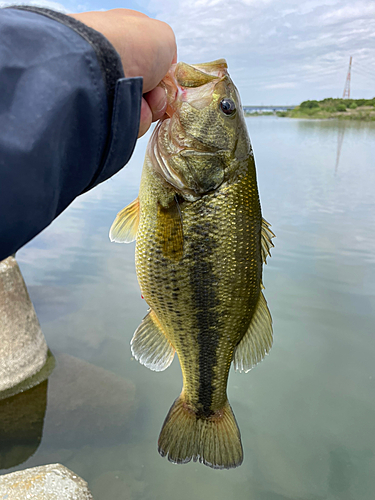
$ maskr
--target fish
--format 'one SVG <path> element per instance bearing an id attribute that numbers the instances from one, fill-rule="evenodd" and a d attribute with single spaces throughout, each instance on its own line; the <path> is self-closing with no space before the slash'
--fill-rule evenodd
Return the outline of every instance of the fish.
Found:
<path id="1" fill-rule="evenodd" d="M 173 65 L 161 83 L 166 92 L 168 104 L 165 116 L 156 125 L 147 147 L 138 197 L 118 214 L 110 230 L 110 241 L 126 243 L 136 240 L 135 259 L 137 275 L 142 295 L 150 309 L 131 339 L 131 350 L 135 359 L 151 370 L 161 371 L 170 366 L 177 352 L 183 377 L 183 390 L 171 407 L 162 427 L 158 442 L 158 453 L 173 463 L 180 464 L 196 461 L 215 469 L 232 469 L 242 464 L 243 450 L 239 428 L 227 397 L 227 384 L 230 366 L 240 372 L 247 372 L 269 353 L 273 340 L 272 319 L 263 293 L 262 270 L 271 249 L 274 235 L 268 222 L 262 218 L 253 153 L 238 91 L 229 75 L 226 60 L 220 59 L 212 62 L 192 65 L 182 62 Z"/>

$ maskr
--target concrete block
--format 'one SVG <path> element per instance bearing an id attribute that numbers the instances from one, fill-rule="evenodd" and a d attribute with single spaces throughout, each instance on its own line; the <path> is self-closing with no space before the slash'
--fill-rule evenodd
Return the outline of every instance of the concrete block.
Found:
<path id="1" fill-rule="evenodd" d="M 0 392 L 16 386 L 25 380 L 39 372 L 46 363 L 48 349 L 35 312 L 27 291 L 26 286 L 17 263 L 14 257 L 10 257 L 0 262 Z"/>
<path id="2" fill-rule="evenodd" d="M 35 500 L 94 500 L 88 488 L 87 483 L 73 472 L 60 464 L 49 464 L 43 466 L 27 469 L 9 474 L 0 476 L 0 500 L 25 500 L 28 498 Z"/>

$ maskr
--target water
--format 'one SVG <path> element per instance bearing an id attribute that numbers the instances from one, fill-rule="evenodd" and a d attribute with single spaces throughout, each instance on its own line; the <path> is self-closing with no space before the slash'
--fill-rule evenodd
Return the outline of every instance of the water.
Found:
<path id="1" fill-rule="evenodd" d="M 269 356 L 249 374 L 230 373 L 229 398 L 241 430 L 245 456 L 243 466 L 233 471 L 215 471 L 196 463 L 178 467 L 157 455 L 156 444 L 159 431 L 171 404 L 180 392 L 182 379 L 177 359 L 164 373 L 153 373 L 131 359 L 129 341 L 148 308 L 141 298 L 134 267 L 134 245 L 112 245 L 107 238 L 109 228 L 117 212 L 136 197 L 147 138 L 141 140 L 128 167 L 109 181 L 79 199 L 42 234 L 18 253 L 18 259 L 49 346 L 57 358 L 57 366 L 46 387 L 39 388 L 40 406 L 47 404 L 43 425 L 43 410 L 32 443 L 18 434 L 9 440 L 6 467 L 25 459 L 24 463 L 0 471 L 4 473 L 52 462 L 62 463 L 87 480 L 96 500 L 198 498 L 266 500 L 373 500 L 375 488 L 375 174 L 375 124 L 323 121 L 302 121 L 264 117 L 247 118 L 256 159 L 263 213 L 277 235 L 273 255 L 265 269 L 265 293 L 274 321 L 274 345 Z"/>

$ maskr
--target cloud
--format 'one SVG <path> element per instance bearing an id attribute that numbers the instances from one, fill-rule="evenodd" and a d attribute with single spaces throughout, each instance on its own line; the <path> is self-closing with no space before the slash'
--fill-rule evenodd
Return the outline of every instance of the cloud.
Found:
<path id="1" fill-rule="evenodd" d="M 325 24 L 335 24 L 345 22 L 353 23 L 353 21 L 366 19 L 367 17 L 374 18 L 375 14 L 375 6 L 374 2 L 369 2 L 365 1 L 359 2 L 357 1 L 354 5 L 350 4 L 337 9 L 332 10 L 321 17 L 321 21 Z"/>
<path id="2" fill-rule="evenodd" d="M 302 2 L 298 0 L 218 0 L 137 0 L 138 7 L 130 0 L 129 8 L 140 8 L 147 14 L 169 23 L 176 33 L 180 60 L 192 63 L 214 60 L 223 57 L 227 59 L 231 76 L 238 87 L 244 104 L 255 104 L 275 102 L 282 104 L 296 104 L 307 99 L 319 99 L 330 96 L 337 97 L 342 95 L 350 56 L 353 56 L 352 97 L 373 97 L 375 93 L 375 0 L 307 0 Z M 45 6 L 62 11 L 98 10 L 102 5 L 96 0 L 91 0 L 84 4 L 76 4 L 74 0 L 64 0 L 60 3 L 43 0 L 28 0 L 28 4 Z M 120 7 L 118 0 L 107 0 L 106 9 Z M 11 4 L 3 1 L 0 5 Z"/>
<path id="3" fill-rule="evenodd" d="M 227 59 L 232 77 L 239 88 L 245 103 L 275 102 L 296 103 L 306 99 L 342 95 L 349 59 L 353 55 L 353 66 L 352 95 L 359 97 L 372 97 L 375 92 L 374 80 L 360 72 L 361 68 L 375 73 L 375 3 L 371 0 L 360 0 L 354 3 L 348 0 L 313 0 L 302 2 L 295 0 L 270 0 L 266 1 L 236 0 L 229 2 L 225 0 L 153 0 L 146 5 L 148 9 L 155 17 L 171 24 L 176 33 L 179 51 L 179 59 L 192 63 L 212 60 L 222 57 Z"/>
<path id="4" fill-rule="evenodd" d="M 282 83 L 269 85 L 266 85 L 265 88 L 270 89 L 291 89 L 296 88 L 297 85 L 296 82 L 286 82 Z"/>

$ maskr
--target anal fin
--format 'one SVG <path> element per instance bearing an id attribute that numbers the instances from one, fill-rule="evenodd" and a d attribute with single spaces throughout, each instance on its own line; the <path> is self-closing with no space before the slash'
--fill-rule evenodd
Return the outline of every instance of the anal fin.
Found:
<path id="1" fill-rule="evenodd" d="M 247 372 L 264 358 L 271 348 L 273 340 L 272 333 L 272 318 L 268 308 L 266 300 L 262 292 L 260 292 L 258 302 L 252 318 L 249 327 L 244 336 L 234 350 L 233 365 L 235 370 L 241 372 Z"/>
<path id="2" fill-rule="evenodd" d="M 163 371 L 172 363 L 175 352 L 174 348 L 165 335 L 158 319 L 152 309 L 145 317 L 140 325 L 135 332 L 131 341 L 131 350 L 134 357 L 143 365 L 154 371 Z"/>

